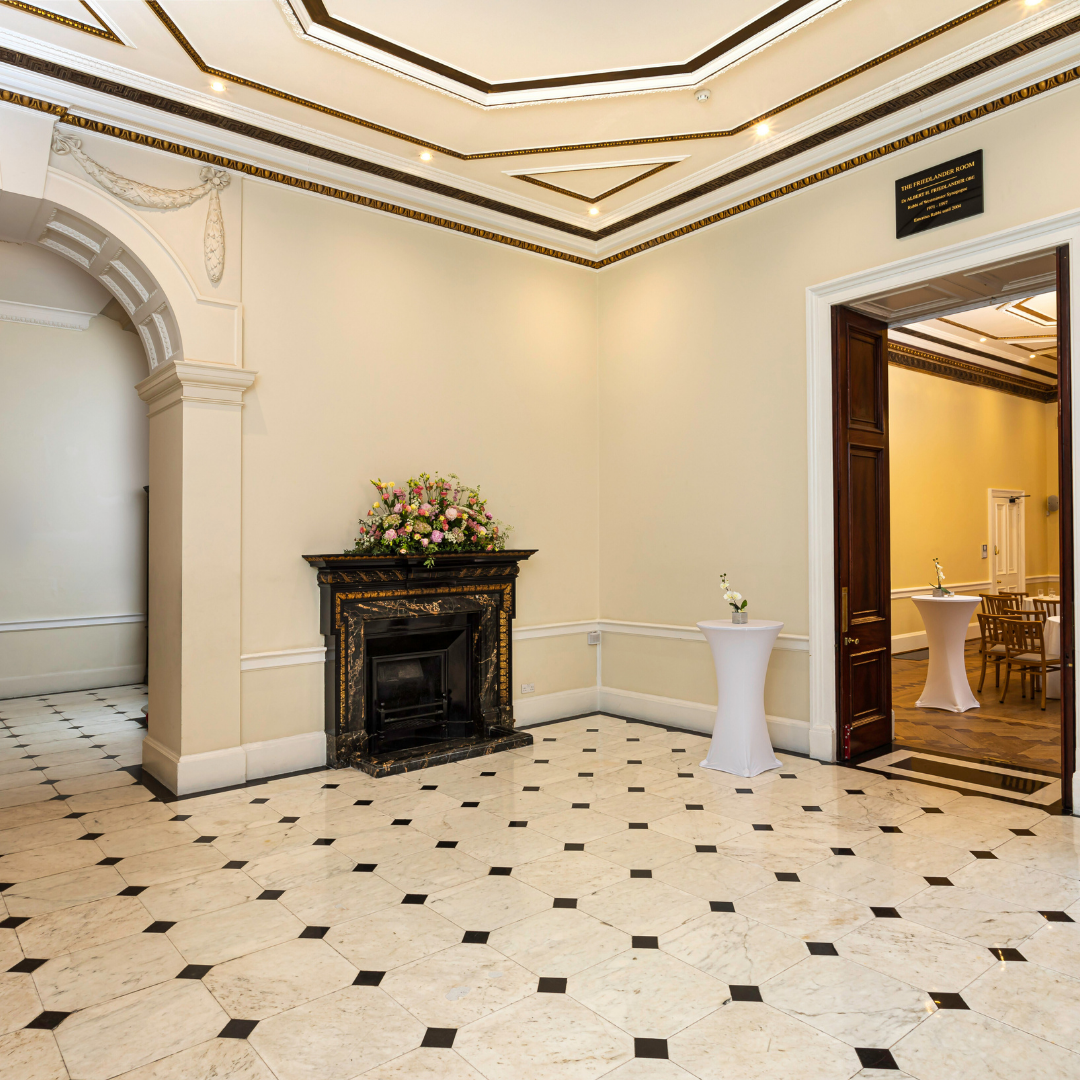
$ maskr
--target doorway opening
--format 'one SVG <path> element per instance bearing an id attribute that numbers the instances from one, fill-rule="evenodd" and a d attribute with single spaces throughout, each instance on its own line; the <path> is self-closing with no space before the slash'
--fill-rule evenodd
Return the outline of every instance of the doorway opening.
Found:
<path id="1" fill-rule="evenodd" d="M 1059 779 L 1073 772 L 1071 408 L 1068 300 L 1068 248 L 1064 245 L 882 291 L 833 307 L 833 394 L 837 753 L 841 760 L 867 762 L 892 774 L 933 773 L 974 792 L 1024 798 L 1045 806 L 1070 800 Z"/>

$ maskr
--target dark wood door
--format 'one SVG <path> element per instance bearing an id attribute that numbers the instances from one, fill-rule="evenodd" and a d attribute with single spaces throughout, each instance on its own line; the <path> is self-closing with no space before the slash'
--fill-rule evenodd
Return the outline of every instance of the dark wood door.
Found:
<path id="1" fill-rule="evenodd" d="M 891 743 L 891 599 L 888 422 L 887 324 L 842 307 L 833 307 L 835 540 L 836 548 L 836 638 L 839 756 L 841 761 Z"/>
<path id="2" fill-rule="evenodd" d="M 1074 812 L 1072 796 L 1072 778 L 1075 767 L 1075 678 L 1074 577 L 1072 408 L 1070 277 L 1069 247 L 1063 246 L 1057 249 L 1057 322 L 1059 378 L 1058 384 L 1059 506 L 1059 591 L 1061 598 L 1061 763 L 1063 812 Z"/>

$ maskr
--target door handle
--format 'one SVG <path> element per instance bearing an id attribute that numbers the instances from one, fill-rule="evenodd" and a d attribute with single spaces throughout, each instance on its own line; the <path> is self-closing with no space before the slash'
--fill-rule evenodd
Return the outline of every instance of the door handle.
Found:
<path id="1" fill-rule="evenodd" d="M 844 639 L 844 644 L 859 644 L 859 639 L 845 636 Z"/>

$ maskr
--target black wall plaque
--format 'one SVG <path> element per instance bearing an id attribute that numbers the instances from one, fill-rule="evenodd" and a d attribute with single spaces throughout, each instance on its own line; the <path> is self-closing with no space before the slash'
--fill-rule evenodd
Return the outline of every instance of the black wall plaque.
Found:
<path id="1" fill-rule="evenodd" d="M 897 180 L 895 184 L 896 216 L 896 238 L 901 238 L 984 212 L 982 149 L 969 154 Z"/>

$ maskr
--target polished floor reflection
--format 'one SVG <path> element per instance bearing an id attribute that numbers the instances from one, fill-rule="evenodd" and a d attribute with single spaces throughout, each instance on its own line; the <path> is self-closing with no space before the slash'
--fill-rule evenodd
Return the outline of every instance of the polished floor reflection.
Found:
<path id="1" fill-rule="evenodd" d="M 789 1078 L 912 1077 L 925 1080 L 1080 1076 L 1080 827 L 1032 806 L 783 755 L 783 769 L 748 780 L 701 770 L 705 739 L 599 715 L 533 729 L 534 747 L 379 780 L 351 771 L 322 770 L 210 795 L 161 802 L 137 780 L 140 688 L 0 703 L 0 1080 L 353 1080 L 522 1080 Z"/>

